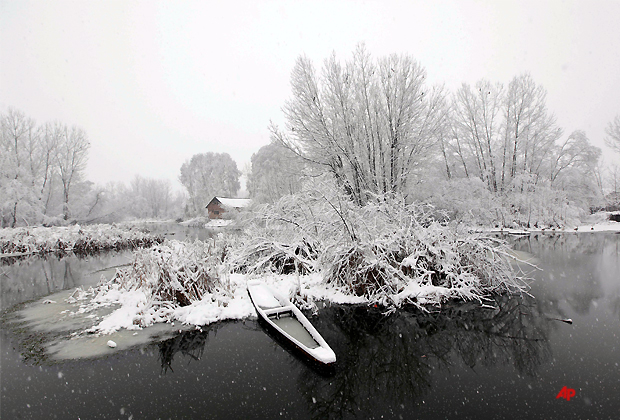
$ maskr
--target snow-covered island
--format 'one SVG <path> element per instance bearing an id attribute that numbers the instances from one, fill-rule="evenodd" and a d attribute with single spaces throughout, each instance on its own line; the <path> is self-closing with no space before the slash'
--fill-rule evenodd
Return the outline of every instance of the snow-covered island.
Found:
<path id="1" fill-rule="evenodd" d="M 474 300 L 485 306 L 491 294 L 520 293 L 527 290 L 527 280 L 515 262 L 527 264 L 490 230 L 472 229 L 439 222 L 422 207 L 405 203 L 402 199 L 392 198 L 358 207 L 349 201 L 322 195 L 305 194 L 281 199 L 275 204 L 259 207 L 242 219 L 242 232 L 223 231 L 208 241 L 183 242 L 174 240 L 151 239 L 157 246 L 135 250 L 132 264 L 117 269 L 113 278 L 87 290 L 79 289 L 66 300 L 75 305 L 69 316 L 87 316 L 108 307 L 110 313 L 95 322 L 85 331 L 90 335 L 108 334 L 121 330 L 140 330 L 158 323 L 177 323 L 198 327 L 219 321 L 256 316 L 246 290 L 247 279 L 259 278 L 303 308 L 317 312 L 319 302 L 342 304 L 373 304 L 389 312 L 408 304 L 426 310 L 450 300 Z M 143 243 L 149 239 L 139 230 L 129 230 L 103 225 L 85 227 L 10 229 L 0 231 L 5 242 L 21 243 L 21 249 L 71 250 L 86 240 L 113 248 L 121 240 Z M 563 234 L 579 232 L 620 231 L 620 225 L 603 214 L 592 217 L 588 225 L 565 229 L 496 230 L 501 233 L 526 234 L 537 232 Z M 311 209 L 308 213 L 298 211 L 299 207 Z M 331 205 L 340 200 L 338 207 Z"/>
<path id="2" fill-rule="evenodd" d="M 241 233 L 223 232 L 209 240 L 190 243 L 170 240 L 151 248 L 136 251 L 131 266 L 118 268 L 113 279 L 88 290 L 81 290 L 70 297 L 79 303 L 79 313 L 87 314 L 103 307 L 115 307 L 114 311 L 90 327 L 89 333 L 109 333 L 123 329 L 141 329 L 163 321 L 199 326 L 227 319 L 240 319 L 256 315 L 246 290 L 246 281 L 251 278 L 259 278 L 303 308 L 317 311 L 319 302 L 378 305 L 388 311 L 396 310 L 404 305 L 414 305 L 423 309 L 454 299 L 475 300 L 483 304 L 490 293 L 519 293 L 527 289 L 526 281 L 511 263 L 514 257 L 506 243 L 497 238 L 439 223 L 421 207 L 406 204 L 401 198 L 389 198 L 360 207 L 340 198 L 308 193 L 279 200 L 276 204 L 260 207 L 244 219 Z M 307 213 L 298 211 L 299 207 L 312 209 Z"/>

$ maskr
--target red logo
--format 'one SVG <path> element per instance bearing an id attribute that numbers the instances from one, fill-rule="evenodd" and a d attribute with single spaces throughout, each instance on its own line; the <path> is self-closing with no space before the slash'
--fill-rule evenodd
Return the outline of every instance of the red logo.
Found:
<path id="1" fill-rule="evenodd" d="M 576 393 L 575 389 L 569 388 L 568 389 L 565 385 L 558 394 L 557 393 L 556 399 L 560 398 L 564 398 L 568 401 L 570 401 L 570 398 L 575 396 L 577 394 Z"/>

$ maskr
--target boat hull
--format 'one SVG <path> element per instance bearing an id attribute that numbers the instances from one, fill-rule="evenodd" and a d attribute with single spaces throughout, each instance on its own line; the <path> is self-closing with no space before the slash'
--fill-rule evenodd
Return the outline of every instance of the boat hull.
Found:
<path id="1" fill-rule="evenodd" d="M 248 284 L 248 292 L 259 317 L 281 336 L 311 359 L 328 366 L 336 362 L 336 357 L 333 351 L 300 310 L 289 301 L 259 281 L 251 280 Z"/>

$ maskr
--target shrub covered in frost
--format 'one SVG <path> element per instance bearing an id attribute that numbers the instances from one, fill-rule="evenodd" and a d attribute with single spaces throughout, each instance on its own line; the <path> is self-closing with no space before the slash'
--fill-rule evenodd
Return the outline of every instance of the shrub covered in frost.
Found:
<path id="1" fill-rule="evenodd" d="M 167 240 L 161 245 L 135 252 L 133 261 L 129 266 L 117 269 L 114 277 L 87 291 L 78 292 L 78 296 L 70 296 L 73 301 L 86 301 L 79 311 L 87 312 L 102 306 L 121 305 L 100 322 L 86 331 L 96 333 L 108 333 L 123 328 L 133 329 L 150 326 L 154 323 L 180 321 L 184 323 L 207 324 L 222 319 L 246 317 L 249 310 L 239 300 L 240 285 L 231 280 L 225 262 L 226 250 L 230 242 L 219 237 L 206 242 L 196 241 L 192 243 Z"/>
<path id="2" fill-rule="evenodd" d="M 227 289 L 225 282 L 221 281 L 220 274 L 220 268 L 222 257 L 222 249 L 215 245 L 215 241 L 189 243 L 174 241 L 168 241 L 164 244 L 145 250 L 140 250 L 135 253 L 133 263 L 127 267 L 118 269 L 113 279 L 107 285 L 113 288 L 116 284 L 121 289 L 128 291 L 135 290 L 141 290 L 146 292 L 148 298 L 155 303 L 170 303 L 177 306 L 185 306 L 202 299 L 206 293 L 226 293 Z"/>
<path id="3" fill-rule="evenodd" d="M 437 303 L 450 298 L 479 299 L 490 292 L 521 291 L 525 285 L 515 273 L 507 257 L 508 246 L 500 240 L 475 234 L 439 223 L 432 208 L 406 203 L 400 196 L 382 196 L 360 208 L 339 194 L 335 188 L 318 188 L 293 196 L 284 197 L 276 203 L 258 208 L 253 219 L 247 223 L 245 236 L 231 255 L 232 266 L 240 270 L 255 272 L 322 272 L 325 282 L 348 294 L 358 295 L 387 306 L 399 306 L 404 303 Z M 418 301 L 417 296 L 424 296 L 424 300 Z"/>
<path id="4" fill-rule="evenodd" d="M 163 242 L 163 237 L 153 235 L 142 229 L 121 228 L 113 225 L 99 225 L 60 227 L 25 227 L 0 229 L 0 253 L 5 254 L 41 254 L 54 253 L 62 255 L 71 252 L 78 254 L 88 254 L 100 251 L 147 247 Z"/>

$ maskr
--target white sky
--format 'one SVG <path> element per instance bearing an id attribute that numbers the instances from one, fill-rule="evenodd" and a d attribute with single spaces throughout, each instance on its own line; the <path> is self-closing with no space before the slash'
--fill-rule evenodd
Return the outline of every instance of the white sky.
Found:
<path id="1" fill-rule="evenodd" d="M 135 174 L 177 182 L 181 164 L 197 152 L 229 152 L 241 170 L 259 148 L 269 142 L 268 121 L 284 124 L 281 108 L 290 94 L 289 77 L 297 56 L 305 53 L 319 68 L 333 50 L 340 59 L 348 59 L 361 40 L 375 57 L 395 52 L 413 55 L 426 69 L 431 83 L 445 83 L 450 89 L 484 78 L 507 85 L 511 78 L 527 71 L 548 90 L 547 104 L 566 134 L 583 128 L 593 144 L 603 148 L 605 160 L 619 159 L 604 147 L 604 128 L 620 110 L 620 0 L 554 1 L 258 1 L 29 1 L 0 0 L 0 110 L 12 105 L 40 123 L 55 120 L 84 127 L 92 144 L 86 177 L 94 182 L 129 181 Z"/>

